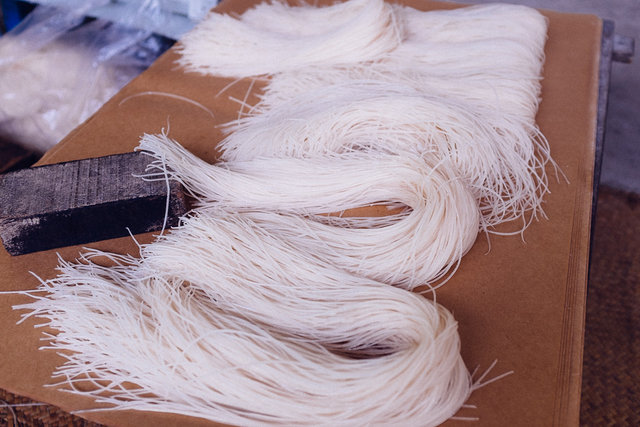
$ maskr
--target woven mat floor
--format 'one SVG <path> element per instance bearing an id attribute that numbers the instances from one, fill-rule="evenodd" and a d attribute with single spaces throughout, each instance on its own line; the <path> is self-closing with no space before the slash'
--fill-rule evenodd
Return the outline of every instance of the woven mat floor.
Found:
<path id="1" fill-rule="evenodd" d="M 581 409 L 581 426 L 640 426 L 640 195 L 625 193 L 601 187 L 598 202 L 595 233 L 592 249 L 587 304 Z"/>
<path id="2" fill-rule="evenodd" d="M 640 236 L 640 196 L 621 192 L 607 188 L 601 188 L 599 198 L 594 240 L 592 248 L 585 337 L 581 416 L 581 426 L 640 426 Z M 0 389 L 0 426 L 100 426 L 69 414 L 51 405 L 17 406 L 36 402 Z M 0 141 L 0 174 L 3 169 L 2 163 L 12 160 Z"/>

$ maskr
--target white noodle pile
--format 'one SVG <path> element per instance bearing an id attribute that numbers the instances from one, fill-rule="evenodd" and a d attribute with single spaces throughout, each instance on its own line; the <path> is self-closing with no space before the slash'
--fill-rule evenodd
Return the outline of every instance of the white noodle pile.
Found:
<path id="1" fill-rule="evenodd" d="M 142 249 L 142 260 L 89 251 L 81 264 L 61 263 L 59 277 L 43 284 L 49 295 L 19 308 L 31 310 L 29 315 L 48 319 L 47 326 L 59 331 L 49 345 L 68 360 L 55 374 L 66 384 L 77 386 L 76 391 L 123 409 L 167 411 L 241 425 L 279 424 L 332 425 L 362 425 L 371 423 L 437 425 L 455 414 L 474 387 L 461 357 L 455 320 L 446 309 L 415 294 L 350 275 L 325 263 L 319 267 L 311 255 L 240 213 L 200 211 L 173 232 Z M 100 267 L 101 256 L 109 257 L 117 267 Z M 87 375 L 100 382 L 87 383 Z"/>
<path id="2" fill-rule="evenodd" d="M 538 101 L 539 82 L 529 82 L 532 88 L 523 90 L 523 83 L 513 78 L 511 73 L 505 71 L 502 76 L 488 79 L 486 75 L 472 74 L 453 78 L 446 73 L 442 75 L 428 72 L 428 68 L 417 66 L 402 66 L 384 61 L 371 64 L 358 64 L 347 67 L 307 67 L 295 71 L 279 73 L 271 77 L 261 96 L 261 102 L 252 109 L 254 113 L 271 109 L 286 103 L 306 92 L 313 91 L 334 85 L 359 84 L 372 82 L 402 84 L 411 88 L 415 95 L 432 96 L 439 96 L 486 110 L 490 114 L 502 114 L 513 120 L 526 121 L 530 126 L 534 127 Z"/>
<path id="3" fill-rule="evenodd" d="M 507 72 L 513 72 L 511 78 L 517 80 L 539 80 L 543 60 L 547 26 L 546 19 L 534 9 L 523 6 L 500 4 L 491 4 L 458 9 L 423 12 L 407 7 L 395 6 L 395 13 L 404 32 L 403 41 L 389 56 L 391 61 L 416 64 L 427 69 L 427 72 L 454 72 L 455 77 L 477 74 L 495 77 Z"/>
<path id="4" fill-rule="evenodd" d="M 473 196 L 448 163 L 442 160 L 435 164 L 433 157 L 424 157 L 409 153 L 393 155 L 364 151 L 355 151 L 343 156 L 309 158 L 266 158 L 210 165 L 197 158 L 164 135 L 152 136 L 146 135 L 139 148 L 152 152 L 158 159 L 159 176 L 164 177 L 164 163 L 173 171 L 172 176 L 177 179 L 205 206 L 220 205 L 238 212 L 249 211 L 256 222 L 275 233 L 294 239 L 300 249 L 353 273 L 410 289 L 442 278 L 474 244 L 479 228 L 479 211 Z M 348 227 L 344 227 L 344 222 L 333 218 L 329 224 L 307 216 L 346 210 L 375 204 L 399 205 L 411 208 L 408 213 L 378 218 L 350 218 Z"/>
<path id="5" fill-rule="evenodd" d="M 482 224 L 484 229 L 522 216 L 530 210 L 532 219 L 540 208 L 542 196 L 547 190 L 547 179 L 543 169 L 549 159 L 548 148 L 542 141 L 537 150 L 532 143 L 532 134 L 540 135 L 535 127 L 510 126 L 509 117 L 482 111 L 483 116 L 476 114 L 479 108 L 437 95 L 420 95 L 408 86 L 375 81 L 352 81 L 306 92 L 276 107 L 264 111 L 256 108 L 257 113 L 229 124 L 230 134 L 220 145 L 224 150 L 223 158 L 231 162 L 261 157 L 296 157 L 305 159 L 365 150 L 400 154 L 412 151 L 423 156 L 448 159 L 455 166 L 457 174 L 466 181 L 477 200 L 483 217 Z M 501 132 L 481 118 L 491 116 L 493 125 L 501 127 Z"/>
<path id="6" fill-rule="evenodd" d="M 407 7 L 393 5 L 392 14 L 401 37 L 401 43 L 367 60 L 326 43 L 327 50 L 342 55 L 312 66 L 305 60 L 286 61 L 269 71 L 272 75 L 259 103 L 250 110 L 250 115 L 227 125 L 231 135 L 222 144 L 225 160 L 245 160 L 258 156 L 307 156 L 353 148 L 353 127 L 370 132 L 386 142 L 390 140 L 377 132 L 393 124 L 393 138 L 412 141 L 412 146 L 432 151 L 434 141 L 444 157 L 450 157 L 473 190 L 483 215 L 483 228 L 489 231 L 498 224 L 520 218 L 524 220 L 520 232 L 539 214 L 545 216 L 541 208 L 542 196 L 548 191 L 545 165 L 550 162 L 549 146 L 534 123 L 540 96 L 540 78 L 544 56 L 547 22 L 539 12 L 523 6 L 497 4 L 442 11 L 423 12 Z M 182 64 L 188 70 L 230 77 L 242 77 L 261 74 L 248 65 L 242 70 L 218 69 L 208 64 L 220 62 L 218 42 L 226 37 L 224 30 L 212 27 L 192 32 L 193 39 L 184 40 Z M 300 17 L 309 11 L 307 7 L 290 7 L 277 3 L 263 5 L 242 15 L 241 21 L 252 28 L 278 29 L 281 21 L 271 15 Z M 424 105 L 414 107 L 401 96 L 425 98 Z M 208 59 L 195 58 L 186 52 L 192 47 L 199 52 L 210 52 Z M 234 55 L 240 58 L 254 57 L 239 45 Z M 252 47 L 260 46 L 270 52 L 267 42 L 256 40 Z M 360 2 L 345 2 L 338 6 L 356 8 Z M 318 143 L 318 135 L 333 141 L 329 144 Z M 407 87 L 397 94 L 392 86 L 399 84 Z M 332 8 L 320 8 L 313 13 L 326 13 Z M 302 18 L 292 28 L 304 27 Z M 213 22 L 221 16 L 213 13 L 209 19 Z M 362 106 L 368 97 L 374 105 Z M 344 144 L 340 143 L 342 134 L 348 135 Z M 270 17 L 262 22 L 258 23 L 258 17 Z M 364 142 L 360 140 L 354 143 L 360 147 Z M 372 143 L 366 147 L 384 145 Z"/>
<path id="7" fill-rule="evenodd" d="M 239 17 L 216 13 L 212 13 L 181 40 L 181 65 L 199 73 L 240 77 L 265 74 L 298 68 L 301 64 L 310 65 L 332 64 L 344 62 L 349 63 L 373 59 L 397 47 L 401 41 L 392 8 L 382 0 L 353 0 L 326 7 L 301 6 L 291 7 L 279 2 L 259 4 Z"/>
<path id="8" fill-rule="evenodd" d="M 546 20 L 540 13 L 527 7 L 502 4 L 494 4 L 442 11 L 421 12 L 411 8 L 395 5 L 394 12 L 404 33 L 401 45 L 372 62 L 320 67 L 301 67 L 293 71 L 281 71 L 272 76 L 261 104 L 263 109 L 285 102 L 297 93 L 351 80 L 365 79 L 404 83 L 425 94 L 436 93 L 468 102 L 479 103 L 485 108 L 525 120 L 534 127 L 540 92 L 540 77 L 544 60 L 544 46 L 546 39 Z"/>
<path id="9" fill-rule="evenodd" d="M 19 307 L 57 331 L 47 344 L 68 359 L 56 373 L 69 388 L 121 409 L 173 412 L 241 425 L 281 424 L 310 425 L 438 425 L 455 414 L 475 387 L 462 360 L 456 322 L 446 308 L 406 290 L 443 280 L 453 273 L 479 232 L 522 216 L 526 222 L 537 215 L 548 184 L 544 169 L 550 160 L 549 147 L 535 124 L 546 28 L 544 17 L 528 8 L 498 5 L 426 13 L 377 1 L 354 0 L 321 8 L 264 3 L 238 17 L 214 13 L 182 41 L 180 63 L 189 71 L 231 77 L 270 75 L 260 102 L 227 126 L 222 162 L 206 164 L 164 135 L 143 137 L 140 148 L 155 157 L 146 179 L 177 179 L 197 201 L 197 206 L 176 228 L 140 249 L 140 258 L 89 251 L 77 263 L 61 262 L 59 277 L 42 283 L 48 294 Z M 380 217 L 341 216 L 339 212 L 371 206 L 383 211 Z"/>

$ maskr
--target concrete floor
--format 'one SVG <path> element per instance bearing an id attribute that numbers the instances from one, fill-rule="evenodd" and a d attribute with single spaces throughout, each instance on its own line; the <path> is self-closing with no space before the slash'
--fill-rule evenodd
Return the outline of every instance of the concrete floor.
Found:
<path id="1" fill-rule="evenodd" d="M 609 106 L 602 169 L 601 183 L 618 189 L 640 193 L 640 0 L 509 0 L 505 2 L 564 12 L 593 14 L 602 18 L 614 21 L 616 34 L 635 38 L 637 46 L 634 61 L 630 64 L 613 63 L 609 99 Z M 465 0 L 457 2 L 475 4 L 496 2 L 496 0 Z"/>

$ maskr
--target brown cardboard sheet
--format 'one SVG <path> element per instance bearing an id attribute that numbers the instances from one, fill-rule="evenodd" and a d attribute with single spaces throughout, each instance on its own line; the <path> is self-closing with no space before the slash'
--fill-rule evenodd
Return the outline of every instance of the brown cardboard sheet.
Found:
<path id="1" fill-rule="evenodd" d="M 463 357 L 469 368 L 486 368 L 497 358 L 496 374 L 511 370 L 515 373 L 473 393 L 469 402 L 478 408 L 463 408 L 458 415 L 481 419 L 474 426 L 578 425 L 578 421 L 591 205 L 601 20 L 594 16 L 545 12 L 550 22 L 544 71 L 542 101 L 537 120 L 551 146 L 553 158 L 569 180 L 551 178 L 551 194 L 547 195 L 544 208 L 549 219 L 536 222 L 520 237 L 492 237 L 489 252 L 487 239 L 481 234 L 452 280 L 438 291 L 438 301 L 451 310 L 459 322 Z M 126 87 L 91 118 L 44 156 L 42 163 L 48 163 L 132 151 L 143 133 L 156 133 L 167 127 L 171 136 L 206 160 L 215 161 L 217 143 L 223 135 L 216 125 L 237 117 L 239 104 L 228 98 L 243 99 L 250 83 L 183 73 L 175 64 L 177 54 L 172 49 L 148 70 Z M 12 310 L 12 305 L 28 302 L 26 295 L 0 295 L 0 387 L 71 411 L 97 407 L 95 402 L 52 388 L 51 373 L 64 359 L 50 351 L 40 351 L 42 330 L 32 328 L 37 321 L 29 320 L 17 325 L 21 313 Z M 13 257 L 0 248 L 0 290 L 31 290 L 39 284 L 30 271 L 43 278 L 54 277 L 57 263 L 56 250 Z M 204 420 L 160 413 L 104 411 L 81 413 L 83 417 L 111 425 L 131 426 L 156 425 L 211 425 Z M 102 249 L 120 252 L 137 253 L 135 244 L 128 237 L 89 245 Z M 151 93 L 161 91 L 188 97 L 210 108 L 214 116 L 189 103 Z M 219 8 L 224 11 L 242 11 L 251 4 L 251 0 L 225 0 Z M 406 1 L 409 5 L 422 9 L 449 8 L 453 5 L 426 1 Z M 81 250 L 80 246 L 57 250 L 64 259 L 75 259 Z M 137 236 L 143 242 L 152 241 L 152 235 Z M 462 421 L 449 421 L 447 425 L 470 425 Z"/>

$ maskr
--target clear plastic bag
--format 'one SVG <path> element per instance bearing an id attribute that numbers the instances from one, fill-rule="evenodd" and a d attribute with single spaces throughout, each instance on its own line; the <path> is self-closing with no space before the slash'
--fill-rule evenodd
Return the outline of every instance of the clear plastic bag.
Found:
<path id="1" fill-rule="evenodd" d="M 0 137 L 20 144 L 34 151 L 45 152 L 90 116 L 112 96 L 133 78 L 149 66 L 171 43 L 166 39 L 153 35 L 148 31 L 136 29 L 98 19 L 88 19 L 84 17 L 85 8 L 94 7 L 97 2 L 83 2 L 84 6 L 71 12 L 46 6 L 39 6 L 19 25 L 10 32 L 0 38 Z M 147 4 L 146 10 L 142 11 L 148 19 L 150 15 Z"/>

